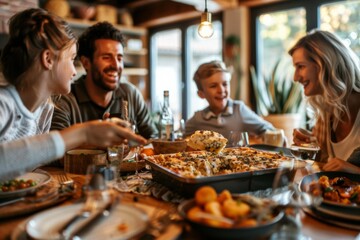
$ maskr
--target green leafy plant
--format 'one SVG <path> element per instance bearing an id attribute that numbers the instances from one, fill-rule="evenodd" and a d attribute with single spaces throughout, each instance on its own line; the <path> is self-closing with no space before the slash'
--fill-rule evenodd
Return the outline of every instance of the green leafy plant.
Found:
<path id="1" fill-rule="evenodd" d="M 255 69 L 252 65 L 250 68 L 251 76 L 255 95 L 258 114 L 265 116 L 272 114 L 297 113 L 301 110 L 303 105 L 302 88 L 300 84 L 293 81 L 293 74 L 294 68 L 289 63 L 289 61 L 280 60 L 275 64 L 270 76 L 264 76 L 256 73 Z"/>

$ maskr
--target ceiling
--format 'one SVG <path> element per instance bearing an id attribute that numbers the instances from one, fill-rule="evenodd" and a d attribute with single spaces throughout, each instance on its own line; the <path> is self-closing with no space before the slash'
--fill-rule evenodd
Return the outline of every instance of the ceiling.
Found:
<path id="1" fill-rule="evenodd" d="M 134 25 L 138 26 L 149 27 L 186 19 L 200 16 L 205 7 L 205 0 L 85 0 L 89 3 L 104 4 L 109 4 L 115 6 L 120 9 L 127 9 L 131 14 L 133 19 Z M 276 2 L 287 1 L 289 0 L 207 0 L 208 11 L 212 12 L 216 12 L 231 8 L 242 6 L 252 7 Z"/>

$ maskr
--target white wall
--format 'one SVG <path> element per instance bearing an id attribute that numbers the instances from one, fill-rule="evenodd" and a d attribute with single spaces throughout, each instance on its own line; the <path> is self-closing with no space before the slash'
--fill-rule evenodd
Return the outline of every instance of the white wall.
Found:
<path id="1" fill-rule="evenodd" d="M 250 56 L 249 41 L 250 36 L 249 23 L 249 9 L 245 7 L 238 7 L 240 8 L 225 10 L 223 16 L 223 24 L 224 36 L 225 38 L 230 35 L 235 35 L 239 36 L 241 43 L 240 49 L 240 53 L 241 77 L 241 85 L 240 99 L 250 106 L 250 89 L 249 80 L 250 82 L 249 73 Z M 231 94 L 233 97 L 235 89 L 236 83 L 232 78 L 231 87 Z"/>

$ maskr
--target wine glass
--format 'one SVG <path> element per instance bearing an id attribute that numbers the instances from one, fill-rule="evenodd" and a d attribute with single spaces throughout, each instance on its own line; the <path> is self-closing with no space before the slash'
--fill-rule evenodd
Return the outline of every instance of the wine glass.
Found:
<path id="1" fill-rule="evenodd" d="M 277 239 L 310 239 L 302 233 L 301 208 L 313 207 L 318 206 L 321 202 L 321 197 L 317 194 L 320 190 L 320 185 L 318 182 L 318 178 L 312 165 L 305 162 L 301 162 L 292 158 L 287 161 L 282 162 L 279 166 L 275 175 L 273 183 L 273 187 L 271 197 L 279 208 L 285 210 L 285 222 L 281 228 L 271 236 L 271 240 Z M 299 188 L 298 178 L 305 176 L 307 180 L 306 186 Z"/>
<path id="2" fill-rule="evenodd" d="M 244 147 L 249 145 L 249 137 L 247 132 L 237 131 L 230 131 L 228 146 L 229 147 Z"/>
<path id="3" fill-rule="evenodd" d="M 141 149 L 141 146 L 140 146 L 136 143 L 130 141 L 129 143 L 129 147 L 133 150 L 130 151 L 133 151 L 135 164 L 135 172 L 134 176 L 127 179 L 127 184 L 132 187 L 137 186 L 139 187 L 143 185 L 145 181 L 140 175 L 138 170 L 140 157 L 139 159 L 139 157 Z M 137 128 L 135 124 L 134 123 L 131 127 L 133 132 L 137 133 Z"/>

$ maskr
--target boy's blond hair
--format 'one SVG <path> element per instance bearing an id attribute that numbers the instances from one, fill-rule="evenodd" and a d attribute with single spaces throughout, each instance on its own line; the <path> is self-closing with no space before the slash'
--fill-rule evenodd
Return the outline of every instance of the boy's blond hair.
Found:
<path id="1" fill-rule="evenodd" d="M 211 77 L 214 74 L 220 72 L 224 72 L 230 74 L 232 73 L 226 68 L 226 67 L 225 63 L 221 61 L 215 60 L 214 60 L 200 65 L 197 70 L 194 74 L 193 80 L 194 80 L 197 86 L 198 90 L 202 90 L 201 80 Z"/>

